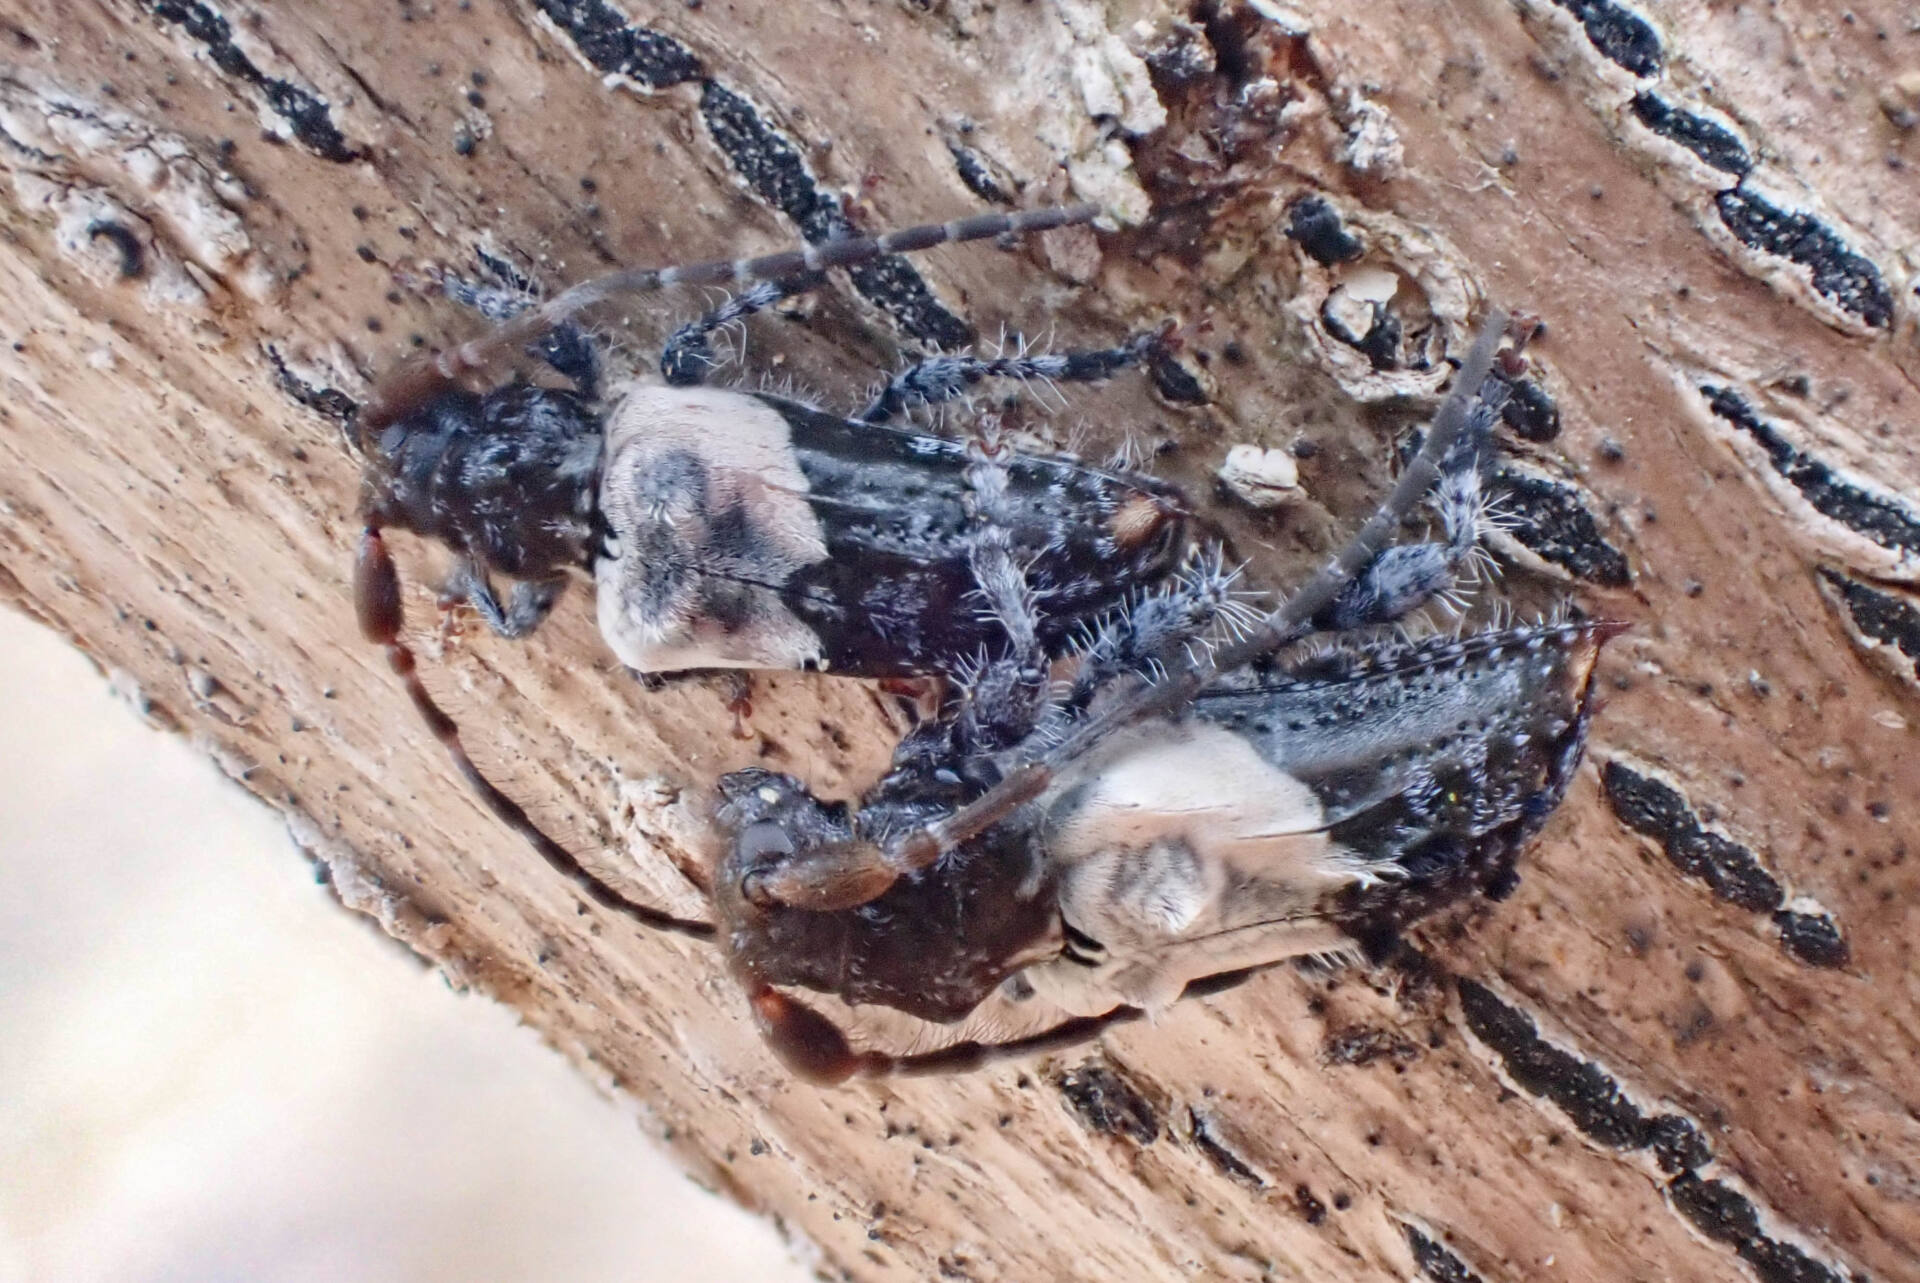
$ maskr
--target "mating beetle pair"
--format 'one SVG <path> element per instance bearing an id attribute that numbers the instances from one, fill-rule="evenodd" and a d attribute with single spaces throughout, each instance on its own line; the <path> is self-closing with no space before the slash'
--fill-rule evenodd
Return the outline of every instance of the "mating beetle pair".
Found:
<path id="1" fill-rule="evenodd" d="M 1166 355 L 1161 334 L 1096 353 L 999 358 L 935 357 L 907 369 L 852 419 L 765 394 L 702 387 L 711 333 L 850 262 L 900 250 L 1087 221 L 1092 209 L 975 218 L 743 262 L 614 274 L 508 318 L 487 337 L 395 373 L 361 414 L 367 524 L 355 589 L 363 631 L 386 649 L 420 710 L 488 803 L 596 901 L 650 926 L 717 938 L 774 1050 L 811 1079 L 952 1069 L 1085 1038 L 1231 976 L 1293 956 L 1353 954 L 1431 909 L 1471 892 L 1505 893 L 1519 848 L 1559 802 L 1585 740 L 1592 666 L 1610 626 L 1563 622 L 1419 643 L 1365 641 L 1301 660 L 1286 653 L 1306 637 L 1386 625 L 1453 586 L 1487 521 L 1480 479 L 1517 354 L 1495 364 L 1505 319 L 1484 326 L 1425 439 L 1380 510 L 1310 582 L 1271 612 L 1252 609 L 1172 488 L 1140 473 L 1008 450 L 989 428 L 968 444 L 888 425 L 901 408 L 951 399 L 986 377 L 1088 381 Z M 750 768 L 721 778 L 714 815 L 714 925 L 631 903 L 592 875 L 473 767 L 402 642 L 398 578 L 380 531 L 388 525 L 442 540 L 457 557 L 451 588 L 505 636 L 536 627 L 573 568 L 592 568 L 603 635 L 629 666 L 650 671 L 710 667 L 825 668 L 855 677 L 936 674 L 948 679 L 941 712 L 902 739 L 888 773 L 854 807 L 820 801 L 794 778 Z M 635 388 L 600 419 L 596 365 L 571 323 L 583 309 L 636 289 L 770 277 L 674 335 L 661 362 L 664 386 Z M 969 1038 L 913 1055 L 861 1048 L 796 989 L 950 1025 L 992 998 L 1060 1013 L 1050 1028 L 998 1043 Z M 475 394 L 460 382 L 529 343 L 575 387 L 571 391 L 515 382 Z M 1388 547 L 1393 528 L 1431 492 L 1445 536 L 1432 542 Z"/>

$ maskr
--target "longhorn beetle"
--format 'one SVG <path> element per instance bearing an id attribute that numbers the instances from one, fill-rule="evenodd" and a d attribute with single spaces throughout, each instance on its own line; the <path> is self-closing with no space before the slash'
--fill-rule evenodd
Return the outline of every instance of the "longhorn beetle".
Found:
<path id="1" fill-rule="evenodd" d="M 827 1083 L 858 1075 L 944 1071 L 1073 1043 L 1290 956 L 1380 954 L 1402 925 L 1476 890 L 1499 899 L 1515 886 L 1517 854 L 1561 800 L 1585 744 L 1594 661 L 1620 625 L 1563 620 L 1417 643 L 1366 640 L 1307 657 L 1274 655 L 1314 633 L 1386 625 L 1450 586 L 1488 520 L 1480 479 L 1510 381 L 1524 368 L 1517 349 L 1492 370 L 1505 317 L 1489 319 L 1401 482 L 1351 542 L 1281 607 L 1250 622 L 1230 612 L 1191 609 L 1194 584 L 1175 582 L 1088 637 L 1070 682 L 1053 684 L 1037 648 L 984 664 L 945 717 L 910 734 L 858 809 L 817 800 L 792 778 L 753 768 L 722 778 L 714 898 L 728 959 L 772 1048 L 795 1073 Z M 857 1048 L 835 1023 L 789 992 L 798 987 L 943 1023 L 961 1021 L 997 989 L 1043 996 L 1068 1015 L 1049 1030 L 999 1043 L 967 1039 L 913 1055 Z M 1432 488 L 1446 539 L 1385 548 L 1387 533 Z M 1239 636 L 1196 657 L 1196 619 Z"/>
<path id="2" fill-rule="evenodd" d="M 1417 643 L 1361 639 L 1315 656 L 1280 653 L 1313 634 L 1383 626 L 1451 586 L 1487 519 L 1479 480 L 1518 351 L 1494 367 L 1504 316 L 1485 324 L 1427 434 L 1377 513 L 1304 587 L 1264 615 L 1222 598 L 1224 576 L 1204 565 L 1084 627 L 1059 682 L 1038 630 L 1036 598 L 1005 533 L 1008 453 L 976 446 L 966 477 L 992 537 L 974 541 L 974 578 L 1008 633 L 997 652 L 959 675 L 953 699 L 899 744 L 889 773 L 853 807 L 814 798 L 799 781 L 754 767 L 720 779 L 713 832 L 715 928 L 629 901 L 584 870 L 505 799 L 503 813 L 596 900 L 649 926 L 716 938 L 773 1049 L 794 1072 L 823 1083 L 869 1074 L 949 1071 L 1076 1042 L 1287 957 L 1378 951 L 1399 927 L 1461 895 L 1510 891 L 1519 850 L 1558 805 L 1585 744 L 1594 660 L 1617 625 L 1566 620 Z M 1042 996 L 1067 1015 L 1042 1032 L 997 1043 L 968 1039 L 914 1055 L 862 1048 L 792 990 L 812 990 L 946 1024 L 962 1020 L 995 993 Z M 368 635 L 384 639 L 418 706 L 484 793 L 451 724 L 421 687 L 399 633 L 397 577 L 375 565 L 359 598 Z M 1445 539 L 1389 548 L 1389 532 L 1432 491 Z"/>
<path id="3" fill-rule="evenodd" d="M 758 258 L 612 273 L 506 318 L 487 335 L 402 366 L 382 381 L 357 418 L 365 526 L 355 593 L 367 600 L 393 572 L 382 531 L 393 526 L 444 542 L 456 557 L 446 596 L 468 601 L 496 633 L 517 638 L 539 626 L 575 569 L 592 569 L 601 634 L 622 662 L 643 674 L 706 668 L 821 669 L 867 678 L 936 673 L 1007 641 L 1006 622 L 979 608 L 973 563 L 976 527 L 965 443 L 891 425 L 902 409 L 951 400 L 986 378 L 1097 381 L 1133 364 L 1167 359 L 1170 330 L 1140 336 L 1114 349 L 1049 355 L 927 357 L 898 374 L 852 419 L 769 393 L 704 386 L 714 332 L 820 281 L 822 271 L 897 252 L 1088 222 L 1096 207 L 1081 206 L 984 215 Z M 1172 487 L 1139 473 L 1095 468 L 1067 456 L 1018 454 L 1004 468 L 1003 527 L 1045 607 L 1035 623 L 1048 653 L 1059 654 L 1070 634 L 1177 570 L 1189 549 L 1186 503 Z M 586 311 L 631 294 L 678 284 L 760 282 L 672 335 L 660 361 L 663 384 L 628 387 L 602 420 L 597 360 L 573 322 Z M 559 390 L 518 379 L 478 393 L 463 385 L 527 344 L 575 386 Z M 504 604 L 494 591 L 495 574 L 513 581 Z"/>

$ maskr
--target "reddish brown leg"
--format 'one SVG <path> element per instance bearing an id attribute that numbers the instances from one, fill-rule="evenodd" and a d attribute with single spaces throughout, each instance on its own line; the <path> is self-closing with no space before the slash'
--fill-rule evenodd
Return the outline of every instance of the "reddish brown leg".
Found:
<path id="1" fill-rule="evenodd" d="M 468 341 L 436 354 L 415 356 L 401 363 L 376 383 L 369 398 L 361 406 L 355 418 L 355 430 L 364 449 L 387 427 L 425 406 L 444 390 L 458 385 L 464 378 L 484 372 L 493 354 L 511 347 L 510 339 L 532 337 L 529 331 L 538 329 L 523 314 L 478 340 Z"/>
<path id="2" fill-rule="evenodd" d="M 838 1027 L 825 1016 L 765 985 L 747 994 L 759 1029 L 776 1056 L 791 1073 L 817 1085 L 838 1085 L 866 1069 L 870 1054 L 855 1052 Z"/>
<path id="3" fill-rule="evenodd" d="M 1513 340 L 1513 346 L 1500 352 L 1496 358 L 1496 365 L 1502 377 L 1510 381 L 1517 380 L 1525 375 L 1529 367 L 1524 354 L 1527 346 L 1544 328 L 1544 322 L 1534 314 L 1515 313 L 1509 320 L 1507 335 Z"/>
<path id="4" fill-rule="evenodd" d="M 454 382 L 452 375 L 442 369 L 440 359 L 430 356 L 419 356 L 404 362 L 378 381 L 369 397 L 360 407 L 354 421 L 354 429 L 362 449 L 370 448 L 375 438 L 387 427 L 418 410 Z"/>
<path id="5" fill-rule="evenodd" d="M 494 814 L 529 843 L 557 871 L 571 880 L 590 900 L 649 927 L 709 940 L 716 933 L 711 923 L 683 919 L 656 908 L 631 901 L 585 868 L 572 853 L 538 827 L 528 813 L 482 774 L 465 751 L 456 723 L 433 699 L 419 677 L 415 656 L 401 637 L 405 618 L 397 570 L 377 527 L 369 525 L 364 532 L 355 566 L 355 601 L 360 630 L 369 641 L 384 648 L 390 667 L 402 680 L 419 715 L 446 750 L 458 770 Z"/>
<path id="6" fill-rule="evenodd" d="M 728 675 L 732 693 L 725 709 L 733 716 L 732 738 L 743 741 L 754 739 L 755 735 L 749 724 L 753 711 L 751 679 L 743 672 L 736 671 Z"/>
<path id="7" fill-rule="evenodd" d="M 822 913 L 855 908 L 878 898 L 899 879 L 899 872 L 887 864 L 884 852 L 874 843 L 857 839 L 841 843 L 820 843 L 773 866 L 748 873 L 741 888 L 749 900 L 765 910 L 783 906 Z"/>

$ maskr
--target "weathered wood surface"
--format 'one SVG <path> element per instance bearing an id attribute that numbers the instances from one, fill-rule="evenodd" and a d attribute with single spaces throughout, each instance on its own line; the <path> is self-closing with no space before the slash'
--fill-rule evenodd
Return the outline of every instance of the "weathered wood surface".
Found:
<path id="1" fill-rule="evenodd" d="M 1914 947 L 1920 439 L 1915 320 L 1920 13 L 1911 3 L 1620 6 L 1612 0 L 1177 7 L 1162 0 L 1023 3 L 603 3 L 43 4 L 0 4 L 6 393 L 0 409 L 0 593 L 82 645 L 276 808 L 349 905 L 467 984 L 509 1003 L 596 1078 L 638 1097 L 696 1170 L 815 1246 L 824 1273 L 856 1278 L 1764 1279 L 1920 1278 L 1920 1039 Z M 1282 235 L 1288 202 L 1320 191 L 1401 281 L 1394 307 L 1457 322 L 1478 297 L 1539 312 L 1551 329 L 1538 355 L 1565 429 L 1551 444 L 1513 446 L 1534 481 L 1523 513 L 1560 503 L 1562 573 L 1510 545 L 1505 591 L 1532 607 L 1564 594 L 1636 627 L 1610 649 L 1591 759 L 1509 900 L 1423 929 L 1407 964 L 1378 974 L 1271 974 L 1081 1053 L 956 1079 L 811 1090 L 776 1069 L 711 954 L 591 911 L 464 792 L 353 623 L 345 588 L 357 477 L 336 416 L 416 334 L 435 342 L 471 323 L 394 275 L 489 247 L 558 285 L 617 262 L 676 261 L 783 245 L 832 196 L 870 227 L 976 207 L 956 157 L 1024 204 L 1078 194 L 1118 209 L 1123 231 L 1055 234 L 1036 250 L 945 250 L 916 263 L 943 309 L 882 309 L 842 288 L 753 332 L 752 360 L 844 404 L 942 315 L 1096 341 L 1173 314 L 1200 328 L 1209 407 L 1179 410 L 1124 380 L 1058 416 L 1093 441 L 1175 442 L 1165 469 L 1202 492 L 1229 444 L 1308 441 L 1302 504 L 1258 520 L 1219 500 L 1266 583 L 1298 573 L 1383 486 L 1392 430 L 1416 417 L 1428 376 L 1378 372 L 1312 322 L 1339 279 Z M 721 770 L 760 759 L 846 793 L 881 761 L 897 725 L 865 689 L 828 679 L 757 678 L 752 743 L 732 740 L 722 685 L 644 693 L 609 661 L 578 593 L 530 645 L 471 636 L 429 671 L 498 775 L 616 879 L 695 911 L 689 799 Z M 682 297 L 635 313 L 636 352 L 697 305 Z M 400 542 L 416 582 L 432 577 L 425 550 Z"/>

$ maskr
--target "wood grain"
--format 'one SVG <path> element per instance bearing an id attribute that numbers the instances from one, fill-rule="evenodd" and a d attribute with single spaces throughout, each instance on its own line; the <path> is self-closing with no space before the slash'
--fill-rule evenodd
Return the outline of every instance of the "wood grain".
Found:
<path id="1" fill-rule="evenodd" d="M 815 1246 L 823 1274 L 851 1278 L 1920 1279 L 1920 1109 L 1914 942 L 1920 713 L 1920 440 L 1911 103 L 1920 29 L 1911 4 L 1499 3 L 824 3 L 417 3 L 0 3 L 1 288 L 8 303 L 0 425 L 0 593 L 72 639 L 275 808 L 342 897 L 448 974 L 511 1005 L 601 1083 L 634 1096 L 697 1172 Z M 778 1072 L 711 954 L 596 913 L 475 805 L 353 626 L 346 590 L 357 479 L 338 416 L 388 362 L 472 325 L 407 280 L 486 248 L 557 287 L 609 266 L 782 248 L 833 199 L 862 227 L 952 215 L 996 188 L 1025 205 L 1075 195 L 1115 208 L 1120 225 L 1011 251 L 945 249 L 915 262 L 939 308 L 839 289 L 753 331 L 749 362 L 847 406 L 939 319 L 1098 343 L 1171 315 L 1188 324 L 1206 408 L 1161 402 L 1124 379 L 1038 425 L 1103 450 L 1130 436 L 1219 509 L 1262 583 L 1284 584 L 1336 540 L 1386 483 L 1393 434 L 1429 406 L 1434 376 L 1372 367 L 1316 319 L 1353 267 L 1320 265 L 1284 234 L 1293 202 L 1321 195 L 1399 284 L 1394 306 L 1451 334 L 1481 298 L 1537 312 L 1550 327 L 1537 356 L 1564 428 L 1552 442 L 1512 445 L 1524 514 L 1501 589 L 1529 610 L 1565 597 L 1635 625 L 1610 651 L 1589 765 L 1526 864 L 1516 896 L 1423 928 L 1407 958 L 1383 972 L 1276 973 L 1075 1054 L 956 1079 L 811 1090 Z M 429 666 L 485 763 L 611 879 L 697 912 L 699 788 L 754 760 L 850 795 L 882 762 L 899 723 L 867 689 L 826 678 L 757 677 L 751 742 L 734 741 L 720 683 L 644 693 L 611 662 L 579 594 L 527 645 L 470 634 Z M 1231 445 L 1301 443 L 1302 503 L 1262 516 L 1215 495 L 1209 478 Z M 698 301 L 673 297 L 615 329 L 636 365 Z M 400 543 L 418 629 L 431 617 L 431 554 Z"/>

